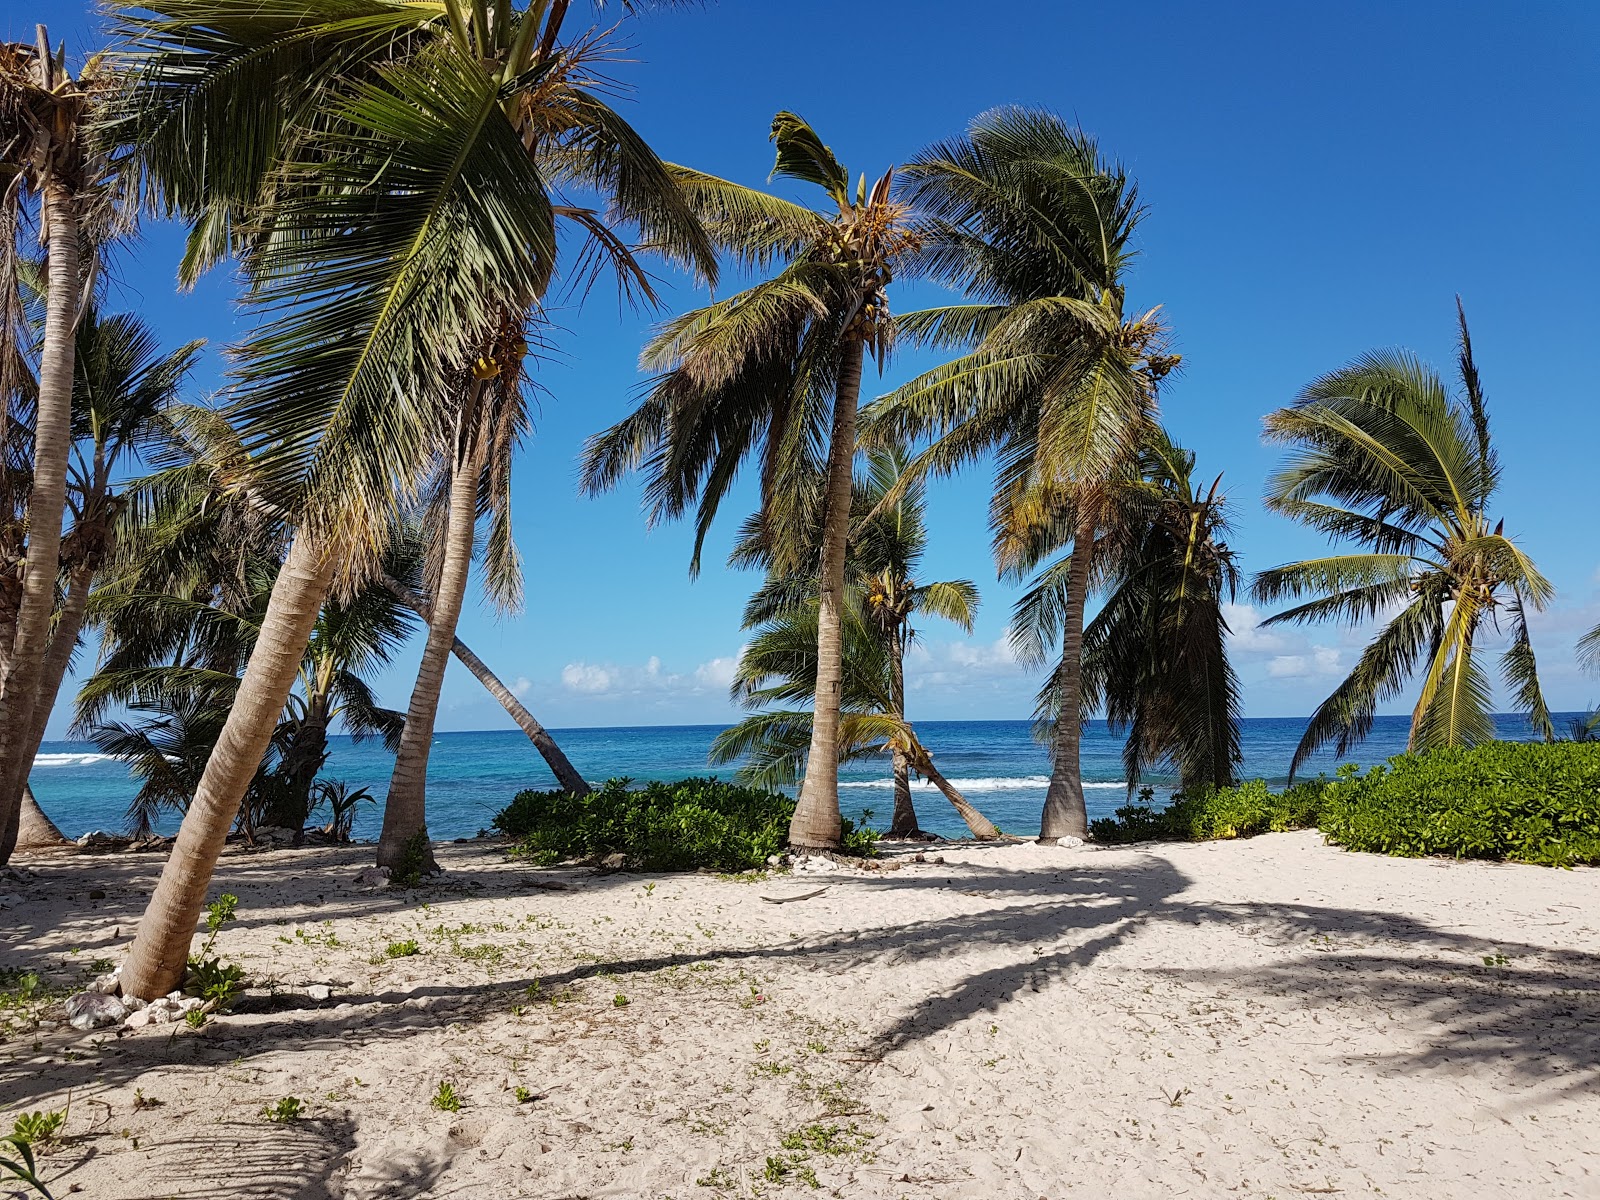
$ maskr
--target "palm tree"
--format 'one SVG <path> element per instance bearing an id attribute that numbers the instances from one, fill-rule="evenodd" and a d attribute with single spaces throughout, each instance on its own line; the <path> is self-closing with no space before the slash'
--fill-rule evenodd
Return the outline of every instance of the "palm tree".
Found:
<path id="1" fill-rule="evenodd" d="M 1554 593 L 1552 587 L 1489 511 L 1501 476 L 1464 312 L 1458 298 L 1460 395 L 1453 396 L 1435 371 L 1407 351 L 1373 351 L 1308 385 L 1293 404 L 1266 417 L 1266 437 L 1294 448 L 1285 466 L 1268 482 L 1267 507 L 1335 539 L 1357 541 L 1367 549 L 1275 567 L 1258 575 L 1253 592 L 1261 602 L 1303 601 L 1269 618 L 1267 624 L 1383 620 L 1383 627 L 1363 652 L 1351 673 L 1315 711 L 1291 761 L 1290 776 L 1320 747 L 1333 740 L 1340 756 L 1367 735 L 1378 705 L 1397 696 L 1419 665 L 1424 673 L 1407 744 L 1413 752 L 1494 738 L 1490 681 L 1481 663 L 1485 628 L 1506 621 L 1512 634 L 1499 666 L 1516 702 L 1542 736 L 1554 736 L 1526 623 L 1526 608 L 1542 609 Z"/>
<path id="2" fill-rule="evenodd" d="M 1130 794 L 1152 767 L 1175 768 L 1181 790 L 1192 794 L 1233 784 L 1241 757 L 1239 684 L 1227 655 L 1228 626 L 1223 607 L 1235 597 L 1239 577 L 1234 555 L 1223 539 L 1229 527 L 1219 479 L 1202 492 L 1193 481 L 1195 457 L 1158 430 L 1140 457 L 1138 481 L 1129 484 L 1117 528 L 1122 536 L 1103 540 L 1099 559 L 1110 580 L 1108 600 L 1084 632 L 1083 705 L 1088 712 L 1104 707 L 1112 730 L 1127 733 L 1123 764 Z M 1058 638 L 1071 570 L 1070 553 L 1048 565 L 1018 603 L 1013 625 L 1015 645 L 1024 661 L 1043 662 Z M 1040 694 L 1040 719 L 1053 727 L 1058 704 L 1053 678 Z"/>
<path id="3" fill-rule="evenodd" d="M 74 331 L 87 290 L 90 255 L 81 253 L 89 231 L 86 213 L 96 190 L 95 160 L 88 147 L 88 118 L 95 79 L 91 68 L 76 78 L 66 69 L 64 51 L 52 52 L 44 26 L 39 26 L 36 44 L 0 43 L 0 230 L 6 235 L 0 249 L 0 274 L 6 318 L 0 321 L 0 346 L 9 422 L 20 408 L 15 366 L 23 354 L 18 347 L 19 214 L 25 198 L 34 196 L 46 255 L 45 314 L 37 351 L 37 386 L 32 391 L 32 430 L 26 529 L 19 601 L 11 637 L 0 649 L 0 862 L 7 861 L 16 842 L 21 802 L 32 757 L 24 752 L 34 730 L 56 593 L 68 483 L 76 347 Z"/>
<path id="4" fill-rule="evenodd" d="M 121 62 L 132 82 L 115 131 L 156 205 L 193 222 L 187 273 L 237 252 L 263 323 L 241 348 L 232 414 L 297 526 L 238 692 L 123 971 L 125 988 L 160 995 L 178 983 L 214 864 L 287 700 L 326 594 L 338 580 L 347 588 L 375 568 L 385 533 L 433 464 L 453 451 L 481 360 L 500 361 L 508 330 L 520 331 L 556 273 L 558 222 L 589 238 L 594 265 L 613 263 L 626 287 L 648 290 L 648 280 L 615 230 L 618 223 L 636 226 L 655 250 L 710 276 L 715 258 L 666 167 L 594 89 L 598 42 L 562 43 L 567 3 L 540 3 L 520 12 L 507 0 L 420 5 L 399 0 L 369 0 L 356 16 L 337 0 L 129 0 L 120 21 Z M 567 200 L 562 188 L 601 197 L 605 213 Z"/>
<path id="5" fill-rule="evenodd" d="M 29 735 L 16 752 L 31 765 L 77 647 L 87 611 L 90 590 L 115 551 L 119 515 L 124 505 L 119 479 L 129 457 L 147 444 L 162 416 L 174 403 L 203 343 L 195 341 L 164 354 L 153 331 L 135 314 L 102 315 L 95 304 L 85 301 L 76 333 L 72 456 L 69 460 L 67 506 L 73 521 L 61 541 L 60 597 L 44 659 Z"/>
<path id="6" fill-rule="evenodd" d="M 810 751 L 789 837 L 795 847 L 837 847 L 841 831 L 837 786 L 845 595 L 845 566 L 861 377 L 867 354 L 882 364 L 894 338 L 886 291 L 895 267 L 915 245 L 901 206 L 890 200 L 891 170 L 868 191 L 864 175 L 852 194 L 849 174 L 809 124 L 792 113 L 780 112 L 771 127 L 777 155 L 772 175 L 820 186 L 833 207 L 820 212 L 704 175 L 683 173 L 684 186 L 715 242 L 744 266 L 761 269 L 780 262 L 782 269 L 749 289 L 668 322 L 646 347 L 640 362 L 659 374 L 636 412 L 589 442 L 582 480 L 590 494 L 610 488 L 630 469 L 644 463 L 650 520 L 676 518 L 696 504 L 696 543 L 690 570 L 697 570 L 702 543 L 717 510 L 747 458 L 759 460 L 762 529 L 779 574 L 790 574 L 805 556 L 806 528 L 821 528 L 816 699 Z"/>
<path id="7" fill-rule="evenodd" d="M 709 753 L 712 763 L 742 762 L 738 777 L 752 786 L 774 788 L 791 786 L 798 778 L 814 740 L 813 711 L 788 707 L 773 709 L 769 705 L 815 704 L 818 604 L 815 599 L 784 609 L 764 622 L 742 654 L 732 691 L 735 701 L 750 709 L 763 709 L 717 736 Z M 934 766 L 931 756 L 896 705 L 897 660 L 893 644 L 867 610 L 860 592 L 850 591 L 843 613 L 843 667 L 838 752 L 840 762 L 880 756 L 887 750 L 896 762 L 926 777 L 952 803 L 977 839 L 990 840 L 999 833 Z"/>
<path id="8" fill-rule="evenodd" d="M 1087 835 L 1079 753 L 1083 712 L 1081 665 L 1085 608 L 1095 570 L 1096 539 L 1114 523 L 1122 505 L 1120 490 L 1156 424 L 1156 384 L 1176 365 L 1156 310 L 1129 317 L 1124 308 L 1124 277 L 1132 255 L 1130 240 L 1142 213 L 1134 183 L 1123 169 L 1103 158 L 1094 140 L 1049 112 L 1004 107 L 976 117 L 963 137 L 929 147 L 904 168 L 904 197 L 923 217 L 920 267 L 973 301 L 909 314 L 899 321 L 902 334 L 924 344 L 967 351 L 951 362 L 927 372 L 872 406 L 868 440 L 879 445 L 936 438 L 912 463 L 912 472 L 950 472 L 993 453 L 998 464 L 990 509 L 997 559 L 1003 572 L 1024 573 L 1041 524 L 1066 529 L 1073 551 L 1061 622 L 1062 650 L 1054 684 L 1060 705 L 1051 742 L 1052 774 L 1041 822 L 1040 841 Z"/>

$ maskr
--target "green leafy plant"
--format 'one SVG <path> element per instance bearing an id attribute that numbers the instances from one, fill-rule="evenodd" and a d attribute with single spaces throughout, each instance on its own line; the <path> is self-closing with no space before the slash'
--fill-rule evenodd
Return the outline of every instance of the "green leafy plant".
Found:
<path id="1" fill-rule="evenodd" d="M 277 1123 L 286 1123 L 299 1119 L 304 1113 L 304 1104 L 299 1098 L 286 1095 L 273 1104 L 265 1106 L 260 1110 L 260 1115 L 270 1122 Z"/>
<path id="2" fill-rule="evenodd" d="M 436 1092 L 430 1102 L 432 1107 L 441 1111 L 454 1113 L 459 1112 L 462 1106 L 462 1098 L 452 1082 L 446 1080 L 439 1083 Z"/>
<path id="3" fill-rule="evenodd" d="M 15 1118 L 10 1138 L 14 1142 L 26 1143 L 31 1146 L 47 1145 L 56 1140 L 67 1120 L 68 1110 L 62 1109 L 20 1114 Z"/>
<path id="4" fill-rule="evenodd" d="M 767 859 L 783 848 L 794 802 L 781 794 L 705 778 L 649 783 L 635 791 L 627 778 L 612 779 L 584 797 L 558 791 L 523 791 L 493 819 L 496 831 L 518 842 L 512 852 L 542 865 L 568 859 L 599 859 L 621 853 L 632 867 L 647 870 L 711 870 L 734 872 L 764 868 Z"/>
<path id="5" fill-rule="evenodd" d="M 1562 867 L 1600 863 L 1600 744 L 1487 742 L 1467 748 L 1444 747 L 1421 754 L 1396 756 L 1363 774 L 1347 766 L 1326 789 L 1320 826 L 1330 840 L 1351 849 L 1402 856 L 1445 855 L 1461 858 L 1507 859 Z"/>
<path id="6" fill-rule="evenodd" d="M 1138 802 L 1118 808 L 1112 817 L 1091 822 L 1091 835 L 1102 844 L 1121 844 L 1151 840 L 1191 841 L 1234 838 L 1317 826 L 1326 781 L 1306 782 L 1274 794 L 1263 780 L 1253 780 L 1234 787 L 1200 790 L 1190 794 L 1176 794 L 1163 810 L 1152 807 L 1153 790 L 1142 789 Z"/>
<path id="7" fill-rule="evenodd" d="M 385 948 L 384 956 L 389 959 L 397 959 L 415 956 L 421 953 L 420 946 L 414 938 L 390 942 Z"/>
<path id="8" fill-rule="evenodd" d="M 243 990 L 243 968 L 235 964 L 226 964 L 210 952 L 221 929 L 236 917 L 239 897 L 226 893 L 207 906 L 206 938 L 198 951 L 190 956 L 182 988 L 187 992 L 213 1002 L 218 1009 L 228 1007 Z"/>
<path id="9" fill-rule="evenodd" d="M 203 1010 L 193 1009 L 184 1014 L 185 1023 L 189 1028 L 197 1030 L 203 1027 L 207 1022 L 207 1015 Z"/>
<path id="10" fill-rule="evenodd" d="M 537 1097 L 531 1090 L 524 1086 L 519 1085 L 514 1090 L 514 1095 L 515 1099 L 518 1104 L 524 1104 L 533 1102 Z"/>
<path id="11" fill-rule="evenodd" d="M 390 874 L 389 886 L 403 888 L 416 887 L 424 880 L 432 860 L 429 841 L 425 829 L 416 831 L 405 843 L 399 858 Z"/>
<path id="12" fill-rule="evenodd" d="M 630 1003 L 629 999 L 623 993 L 616 993 L 613 998 L 613 1006 L 618 1008 L 627 1007 Z"/>

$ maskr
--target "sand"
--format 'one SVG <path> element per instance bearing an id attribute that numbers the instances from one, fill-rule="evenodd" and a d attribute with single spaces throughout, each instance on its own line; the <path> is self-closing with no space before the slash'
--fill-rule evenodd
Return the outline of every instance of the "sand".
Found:
<path id="1" fill-rule="evenodd" d="M 0 1049 L 4 1112 L 72 1104 L 64 1142 L 41 1161 L 58 1197 L 456 1197 L 1018 1197 L 1600 1197 L 1600 872 L 1350 855 L 1300 832 L 1231 843 L 1112 849 L 1011 845 L 932 848 L 945 859 L 882 872 L 821 871 L 758 880 L 520 867 L 489 842 L 441 847 L 447 882 L 402 894 L 357 884 L 369 848 L 229 854 L 213 888 L 240 896 L 239 918 L 216 942 L 258 985 L 240 1008 L 197 1031 L 169 1026 L 123 1034 L 13 1030 Z M 40 968 L 59 981 L 124 952 L 161 860 L 152 854 L 27 858 L 32 879 L 4 884 L 5 966 Z M 288 1095 L 303 1101 L 301 1118 L 272 1124 L 260 1112 Z M 459 1111 L 432 1106 L 441 1081 L 454 1085 Z M 390 944 L 412 941 L 418 954 L 388 958 Z"/>

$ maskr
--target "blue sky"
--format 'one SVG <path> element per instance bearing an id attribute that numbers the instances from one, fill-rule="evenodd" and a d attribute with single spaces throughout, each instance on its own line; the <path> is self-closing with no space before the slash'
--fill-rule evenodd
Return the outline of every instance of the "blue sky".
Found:
<path id="1" fill-rule="evenodd" d="M 1129 304 L 1163 307 L 1185 359 L 1184 374 L 1163 393 L 1172 433 L 1198 453 L 1201 474 L 1220 473 L 1236 511 L 1234 542 L 1247 571 L 1319 552 L 1321 540 L 1260 510 L 1259 494 L 1278 453 L 1259 442 L 1260 418 L 1313 377 L 1376 345 L 1405 345 L 1446 369 L 1451 365 L 1455 293 L 1464 296 L 1506 472 L 1497 510 L 1559 589 L 1557 604 L 1535 620 L 1535 644 L 1552 706 L 1582 709 L 1600 692 L 1571 662 L 1574 636 L 1600 619 L 1600 542 L 1594 535 L 1595 378 L 1590 351 L 1599 321 L 1600 234 L 1592 213 L 1600 166 L 1592 116 L 1600 107 L 1600 7 L 1585 3 L 1186 4 L 1010 6 L 978 21 L 966 2 L 729 1 L 646 15 L 623 28 L 625 111 L 663 156 L 753 184 L 771 168 L 766 127 L 781 107 L 806 115 L 852 170 L 875 175 L 988 108 L 1009 102 L 1052 107 L 1078 120 L 1135 173 L 1149 208 Z M 640 381 L 634 361 L 652 316 L 624 310 L 601 288 L 581 310 L 557 305 L 558 354 L 537 372 L 548 395 L 516 475 L 518 537 L 529 581 L 525 613 L 503 618 L 478 605 L 460 631 L 551 727 L 730 720 L 725 684 L 742 641 L 737 614 L 755 578 L 716 567 L 742 511 L 732 504 L 698 581 L 687 578 L 690 531 L 681 525 L 645 530 L 633 487 L 597 501 L 577 498 L 574 459 L 584 437 L 624 415 Z M 930 623 L 909 669 L 913 718 L 1025 718 L 1037 683 L 1006 654 L 1003 635 L 1015 589 L 994 582 L 984 523 L 988 478 L 976 472 L 932 486 L 929 578 L 974 578 L 985 598 L 975 637 Z M 1361 636 L 1337 629 L 1261 631 L 1242 597 L 1234 644 L 1249 716 L 1306 714 L 1351 664 Z M 196 391 L 221 383 L 218 349 L 241 331 L 222 273 L 185 297 L 174 292 L 177 232 L 155 227 L 119 267 L 116 306 L 140 310 L 174 343 L 203 335 L 213 346 Z M 38 0 L 0 14 L 0 37 L 29 37 L 37 13 L 78 53 L 93 47 L 96 19 L 82 0 Z M 441 729 L 497 728 L 508 722 L 458 666 L 446 681 Z M 378 682 L 384 700 L 403 709 L 415 664 L 412 646 Z M 884 391 L 927 360 L 895 360 L 879 385 Z M 667 280 L 668 310 L 699 299 L 681 280 Z M 906 286 L 894 298 L 903 311 L 937 294 Z"/>

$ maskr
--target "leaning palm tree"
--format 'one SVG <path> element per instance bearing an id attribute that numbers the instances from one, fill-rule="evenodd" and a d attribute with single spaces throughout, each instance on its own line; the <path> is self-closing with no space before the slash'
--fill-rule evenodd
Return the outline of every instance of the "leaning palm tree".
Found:
<path id="1" fill-rule="evenodd" d="M 134 314 L 102 314 L 93 302 L 84 302 L 76 332 L 73 433 L 67 505 L 72 521 L 61 542 L 60 596 L 38 682 L 32 729 L 17 751 L 31 764 L 44 735 L 45 727 L 79 643 L 92 588 L 115 553 L 119 519 L 125 503 L 122 477 L 131 458 L 149 444 L 165 414 L 172 408 L 203 343 L 195 341 L 164 353 L 152 329 Z"/>
<path id="2" fill-rule="evenodd" d="M 1122 168 L 1104 158 L 1094 140 L 1052 113 L 1006 107 L 975 118 L 964 136 L 923 150 L 904 170 L 905 198 L 924 216 L 922 266 L 929 274 L 971 297 L 972 302 L 911 313 L 900 319 L 901 334 L 928 346 L 964 349 L 962 356 L 917 378 L 873 406 L 867 418 L 868 440 L 888 444 L 936 438 L 912 463 L 913 472 L 951 472 L 993 453 L 998 465 L 990 507 L 997 559 L 1003 572 L 1022 573 L 1041 522 L 1065 528 L 1072 548 L 1055 686 L 1060 705 L 1051 740 L 1052 773 L 1041 821 L 1040 841 L 1087 835 L 1079 750 L 1083 714 L 1081 668 L 1084 615 L 1094 573 L 1096 539 L 1115 522 L 1122 504 L 1119 490 L 1156 423 L 1156 384 L 1176 365 L 1156 310 L 1133 316 L 1125 311 L 1125 274 L 1133 253 L 1129 243 L 1142 213 L 1134 182 Z"/>
<path id="3" fill-rule="evenodd" d="M 0 43 L 0 253 L 0 308 L 0 385 L 4 385 L 7 421 L 31 415 L 32 430 L 26 510 L 26 547 L 21 566 L 20 596 L 11 635 L 0 648 L 0 863 L 8 859 L 16 842 L 21 802 L 32 757 L 26 752 L 35 724 L 58 581 L 71 449 L 76 325 L 89 285 L 94 252 L 83 253 L 98 181 L 88 130 L 95 73 L 92 66 L 75 78 L 65 65 L 64 51 L 53 51 L 43 25 L 34 44 Z M 21 210 L 28 200 L 35 200 L 38 224 L 45 242 L 45 312 L 37 348 L 37 382 L 25 407 L 17 367 L 28 355 L 15 344 L 24 334 L 18 311 Z"/>
<path id="4" fill-rule="evenodd" d="M 760 522 L 779 574 L 792 574 L 806 556 L 808 527 L 820 528 L 818 649 L 815 711 L 810 752 L 790 832 L 791 845 L 836 848 L 841 833 L 837 785 L 846 557 L 861 376 L 868 354 L 881 366 L 894 338 L 886 291 L 896 267 L 917 244 L 902 207 L 890 200 L 891 170 L 868 189 L 864 176 L 852 191 L 850 176 L 810 125 L 792 113 L 781 112 L 771 126 L 777 154 L 772 174 L 821 187 L 832 207 L 818 211 L 703 175 L 684 173 L 685 188 L 715 242 L 743 265 L 759 269 L 781 262 L 778 273 L 733 296 L 667 322 L 645 349 L 641 365 L 659 373 L 638 410 L 588 443 L 582 479 L 591 494 L 613 487 L 628 470 L 643 463 L 650 520 L 676 518 L 696 505 L 696 540 L 691 570 L 697 570 L 703 538 L 742 466 L 753 457 L 760 464 Z"/>
<path id="5" fill-rule="evenodd" d="M 742 654 L 731 692 L 735 701 L 756 713 L 717 736 L 709 753 L 712 763 L 740 762 L 739 778 L 754 787 L 791 787 L 800 776 L 814 741 L 814 711 L 786 706 L 815 703 L 818 604 L 813 600 L 778 613 L 763 624 Z M 837 753 L 841 762 L 890 755 L 927 779 L 950 801 L 976 838 L 988 841 L 998 836 L 997 828 L 975 809 L 933 763 L 932 757 L 896 704 L 897 658 L 892 643 L 867 609 L 859 592 L 851 591 L 843 612 L 841 706 Z"/>
<path id="6" fill-rule="evenodd" d="M 1258 575 L 1253 592 L 1261 602 L 1301 601 L 1267 619 L 1269 624 L 1338 620 L 1354 625 L 1381 619 L 1384 624 L 1347 677 L 1314 712 L 1291 762 L 1291 777 L 1318 748 L 1333 741 L 1340 756 L 1367 735 L 1378 705 L 1397 696 L 1419 666 L 1423 676 L 1407 742 L 1411 751 L 1470 744 L 1495 737 L 1491 682 L 1482 664 L 1484 635 L 1505 621 L 1511 634 L 1499 666 L 1519 708 L 1546 739 L 1554 735 L 1526 622 L 1527 608 L 1543 609 L 1554 589 L 1490 512 L 1501 474 L 1463 308 L 1458 299 L 1460 394 L 1453 396 L 1436 372 L 1406 351 L 1373 351 L 1308 385 L 1293 404 L 1266 417 L 1267 439 L 1293 447 L 1286 465 L 1268 482 L 1267 507 L 1334 539 L 1356 541 L 1367 549 L 1275 567 Z"/>
<path id="7" fill-rule="evenodd" d="M 239 690 L 139 930 L 122 983 L 139 994 L 160 994 L 178 983 L 214 864 L 290 694 L 325 596 L 336 586 L 351 591 L 377 567 L 386 532 L 469 421 L 457 418 L 476 401 L 477 364 L 500 361 L 557 274 L 557 225 L 574 226 L 631 288 L 650 284 L 616 229 L 632 225 L 658 253 L 710 275 L 716 260 L 666 167 L 595 90 L 604 47 L 595 40 L 562 41 L 565 2 L 518 8 L 507 0 L 417 4 L 402 0 L 176 0 L 119 2 L 120 63 L 131 83 L 114 133 L 154 204 L 192 222 L 190 272 L 232 253 L 239 256 L 261 324 L 238 350 L 232 416 L 296 527 Z M 598 195 L 604 212 L 575 201 Z"/>
<path id="8" fill-rule="evenodd" d="M 1122 537 L 1103 539 L 1099 559 L 1109 578 L 1107 602 L 1084 631 L 1083 704 L 1088 711 L 1104 708 L 1111 729 L 1127 734 L 1123 759 L 1130 794 L 1152 768 L 1175 769 L 1181 790 L 1194 793 L 1234 784 L 1241 757 L 1239 684 L 1227 655 L 1226 605 L 1233 600 L 1239 582 L 1235 556 L 1224 540 L 1229 523 L 1218 480 L 1202 491 L 1193 480 L 1195 457 L 1158 430 L 1140 457 L 1138 478 L 1128 484 L 1119 524 Z M 1018 603 L 1012 626 L 1014 645 L 1023 661 L 1044 661 L 1059 638 L 1071 570 L 1070 553 L 1048 564 Z M 1039 718 L 1053 729 L 1059 703 L 1053 678 L 1040 693 Z"/>

